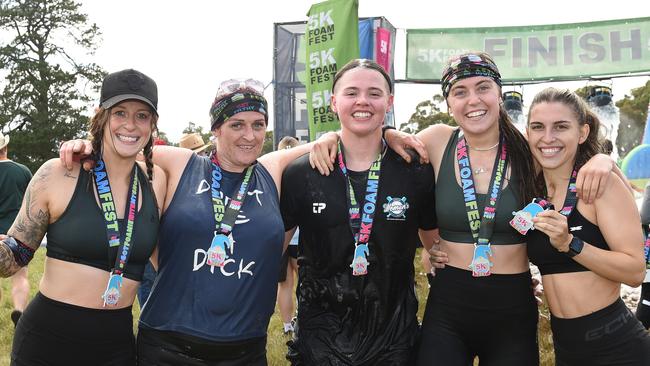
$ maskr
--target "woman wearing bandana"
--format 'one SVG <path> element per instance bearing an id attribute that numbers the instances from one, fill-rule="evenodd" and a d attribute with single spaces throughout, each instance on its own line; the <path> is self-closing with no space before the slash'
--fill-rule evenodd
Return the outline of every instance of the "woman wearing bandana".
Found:
<path id="1" fill-rule="evenodd" d="M 37 293 L 18 322 L 13 342 L 11 365 L 136 365 L 136 360 L 131 309 L 143 272 L 156 243 L 160 212 L 166 193 L 167 182 L 163 171 L 151 162 L 151 153 L 157 120 L 157 86 L 151 78 L 135 70 L 124 70 L 107 75 L 102 84 L 100 104 L 90 123 L 92 146 L 97 153 L 97 165 L 91 174 L 81 169 L 79 163 L 71 163 L 71 170 L 66 170 L 57 159 L 52 159 L 41 166 L 29 184 L 22 207 L 8 234 L 0 243 L 0 274 L 6 277 L 28 264 L 47 232 L 48 241 L 44 273 Z M 144 149 L 145 162 L 136 164 L 136 155 Z"/>
<path id="2" fill-rule="evenodd" d="M 424 130 L 417 135 L 425 145 L 436 175 L 436 208 L 441 241 L 434 248 L 433 265 L 438 268 L 432 284 L 423 322 L 418 364 L 469 365 L 476 356 L 482 365 L 535 365 L 539 363 L 537 339 L 537 310 L 531 286 L 531 278 L 527 256 L 525 238 L 509 225 L 512 214 L 533 198 L 534 186 L 526 177 L 534 175 L 530 151 L 524 138 L 513 125 L 502 105 L 501 78 L 497 67 L 489 55 L 482 53 L 469 53 L 452 58 L 442 74 L 442 90 L 449 109 L 460 128 L 439 124 Z M 611 169 L 611 160 L 590 162 L 593 168 L 584 168 L 578 180 L 584 180 L 587 193 L 595 194 L 600 181 L 593 176 L 608 176 Z M 390 130 L 386 135 L 388 143 L 399 152 L 405 143 L 410 143 L 410 137 Z"/>
<path id="3" fill-rule="evenodd" d="M 541 170 L 535 181 L 539 186 L 537 202 L 546 209 L 533 217 L 534 229 L 527 233 L 528 256 L 540 269 L 550 312 L 556 361 L 558 366 L 601 365 L 621 365 L 638 366 L 650 364 L 650 336 L 620 298 L 621 282 L 637 288 L 645 277 L 645 262 L 642 243 L 643 239 L 639 215 L 633 198 L 620 178 L 614 177 L 608 181 L 603 195 L 588 203 L 576 197 L 575 178 L 584 163 L 602 149 L 598 140 L 599 120 L 578 95 L 567 90 L 547 88 L 536 95 L 530 107 L 527 132 L 530 149 Z"/>
<path id="4" fill-rule="evenodd" d="M 266 365 L 266 337 L 269 320 L 274 311 L 277 279 L 285 235 L 279 208 L 280 179 L 284 167 L 291 161 L 310 150 L 310 143 L 260 156 L 262 150 L 268 119 L 267 101 L 263 96 L 263 85 L 256 80 L 227 80 L 221 84 L 210 110 L 211 129 L 216 141 L 216 151 L 209 157 L 198 156 L 190 150 L 165 146 L 156 147 L 153 157 L 167 175 L 169 184 L 160 226 L 157 256 L 151 261 L 158 264 L 158 274 L 147 302 L 141 313 L 137 342 L 138 365 Z M 76 151 L 88 152 L 88 147 L 69 144 L 61 149 L 67 156 Z"/>

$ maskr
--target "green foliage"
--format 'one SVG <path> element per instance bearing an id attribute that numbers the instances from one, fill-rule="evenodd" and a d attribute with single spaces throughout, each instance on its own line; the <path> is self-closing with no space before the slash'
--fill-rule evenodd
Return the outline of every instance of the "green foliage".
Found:
<path id="1" fill-rule="evenodd" d="M 621 158 L 626 157 L 624 156 L 635 147 L 641 143 L 645 126 L 650 98 L 650 80 L 644 86 L 637 88 L 631 90 L 632 96 L 625 95 L 623 99 L 616 102 L 616 106 L 619 108 L 621 119 L 616 143 L 618 147 Z"/>
<path id="2" fill-rule="evenodd" d="M 47 159 L 57 156 L 59 142 L 85 136 L 88 120 L 83 114 L 91 100 L 86 91 L 97 92 L 105 72 L 96 63 L 81 63 L 79 55 L 92 55 L 97 48 L 100 32 L 96 24 L 88 24 L 87 16 L 79 11 L 81 4 L 68 0 L 0 0 L 0 59 L 0 72 L 6 77 L 0 83 L 0 129 L 11 135 L 10 158 L 25 163 L 33 172 Z"/>
<path id="3" fill-rule="evenodd" d="M 275 150 L 274 142 L 273 131 L 266 131 L 265 138 L 263 146 L 262 155 L 267 154 L 265 153 L 271 152 Z"/>
<path id="4" fill-rule="evenodd" d="M 442 123 L 452 126 L 456 126 L 456 123 L 452 116 L 444 112 L 441 112 L 440 105 L 445 102 L 444 98 L 441 95 L 437 94 L 432 97 L 432 99 L 423 101 L 418 104 L 415 111 L 411 116 L 408 122 L 402 124 L 399 128 L 402 131 L 414 134 L 422 130 L 431 125 Z"/>

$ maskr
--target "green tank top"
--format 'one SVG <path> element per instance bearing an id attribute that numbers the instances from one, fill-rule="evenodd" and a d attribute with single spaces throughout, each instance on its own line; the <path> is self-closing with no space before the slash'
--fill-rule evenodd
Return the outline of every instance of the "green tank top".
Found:
<path id="1" fill-rule="evenodd" d="M 456 129 L 452 134 L 445 149 L 440 166 L 435 187 L 436 211 L 438 219 L 440 237 L 448 241 L 472 244 L 474 243 L 464 203 L 463 191 L 456 179 L 455 170 L 456 161 L 455 156 L 455 149 L 458 139 L 460 129 Z M 517 191 L 518 179 L 512 172 L 510 180 L 506 180 L 507 184 L 500 196 L 496 213 L 494 229 L 490 242 L 494 245 L 507 245 L 525 242 L 525 237 L 521 235 L 508 224 L 513 216 L 512 212 L 520 209 L 524 206 L 519 200 Z M 476 194 L 479 211 L 482 216 L 488 194 Z"/>
<path id="2" fill-rule="evenodd" d="M 93 185 L 90 173 L 81 171 L 72 197 L 65 211 L 57 221 L 49 225 L 47 231 L 47 256 L 53 258 L 65 261 L 82 264 L 108 271 L 114 266 L 118 247 L 109 248 L 106 235 L 106 227 L 102 211 L 95 198 Z M 149 183 L 143 171 L 138 167 L 137 171 L 142 193 L 138 199 L 142 201 L 140 209 L 136 214 L 134 226 L 134 236 L 131 248 L 132 252 L 124 272 L 124 277 L 138 281 L 142 279 L 144 268 L 157 242 L 159 217 Z M 118 223 L 122 241 L 124 237 L 126 226 L 126 220 L 119 218 Z"/>

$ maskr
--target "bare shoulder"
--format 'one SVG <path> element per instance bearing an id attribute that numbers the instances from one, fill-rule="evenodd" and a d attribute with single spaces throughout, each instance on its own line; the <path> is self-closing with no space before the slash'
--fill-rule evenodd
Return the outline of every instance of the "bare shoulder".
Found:
<path id="1" fill-rule="evenodd" d="M 34 175 L 31 182 L 35 185 L 44 185 L 42 184 L 52 185 L 61 183 L 65 184 L 65 182 L 72 180 L 77 181 L 81 165 L 77 162 L 73 162 L 71 170 L 66 169 L 61 162 L 59 158 L 53 158 L 41 165 Z"/>
<path id="2" fill-rule="evenodd" d="M 418 133 L 417 135 L 428 147 L 429 145 L 438 146 L 444 143 L 443 148 L 449 138 L 456 128 L 445 124 L 436 124 L 428 127 Z"/>
<path id="3" fill-rule="evenodd" d="M 628 204 L 635 205 L 633 197 L 623 181 L 618 175 L 610 174 L 610 176 L 603 191 L 603 195 L 595 200 L 594 203 L 597 207 L 601 206 L 606 207 L 612 207 L 612 205 L 623 204 Z"/>
<path id="4" fill-rule="evenodd" d="M 155 146 L 153 150 L 152 157 L 153 162 L 165 171 L 165 173 L 169 176 L 176 172 L 182 172 L 190 157 L 194 154 L 191 150 L 172 146 Z"/>

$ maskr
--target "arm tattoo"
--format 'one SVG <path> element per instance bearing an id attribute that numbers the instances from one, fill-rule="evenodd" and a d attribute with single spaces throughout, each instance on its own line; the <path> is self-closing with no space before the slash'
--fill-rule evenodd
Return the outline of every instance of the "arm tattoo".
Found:
<path id="1" fill-rule="evenodd" d="M 46 190 L 49 185 L 48 181 L 51 174 L 51 166 L 46 163 L 38 171 L 29 184 L 20 210 L 8 234 L 17 238 L 25 244 L 33 249 L 37 249 L 47 230 L 50 215 L 47 209 L 46 194 Z"/>
<path id="2" fill-rule="evenodd" d="M 13 253 L 7 245 L 2 241 L 0 241 L 0 277 L 6 278 L 11 276 L 17 272 L 21 268 L 15 261 Z"/>

